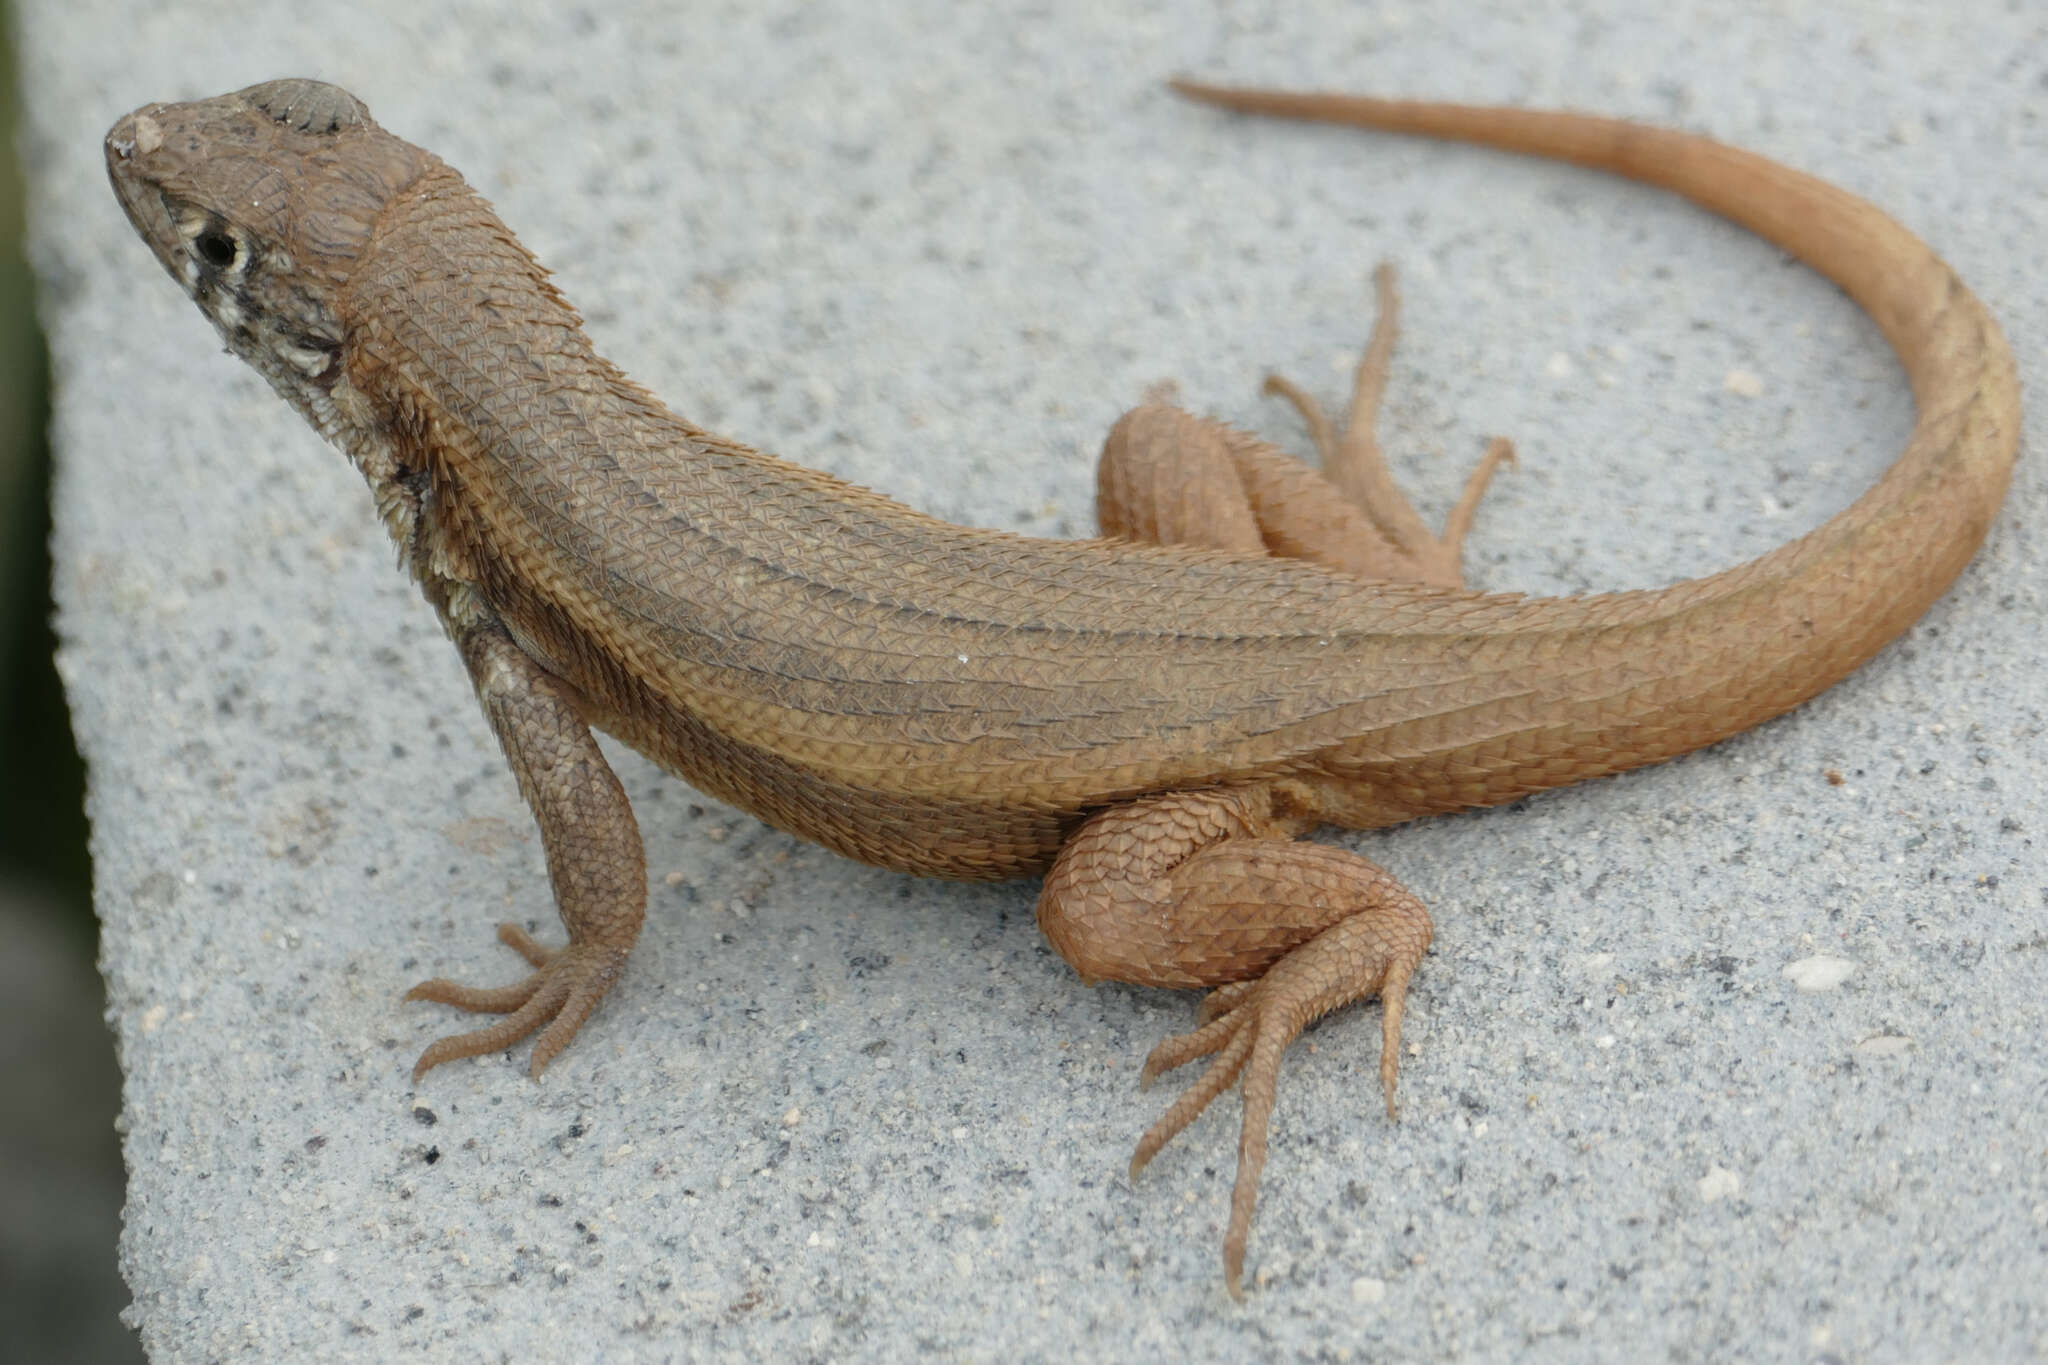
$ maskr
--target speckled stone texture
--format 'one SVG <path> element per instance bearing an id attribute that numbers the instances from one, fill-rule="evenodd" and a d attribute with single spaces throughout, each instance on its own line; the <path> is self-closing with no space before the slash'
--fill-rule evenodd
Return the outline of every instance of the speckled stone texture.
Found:
<path id="1" fill-rule="evenodd" d="M 486 928 L 507 918 L 557 942 L 539 843 L 451 648 L 400 574 L 358 477 L 235 361 L 133 237 L 104 181 L 99 138 L 129 108 L 299 74 L 340 82 L 476 183 L 584 311 L 600 349 L 696 422 L 960 521 L 1062 536 L 1090 527 L 1094 453 L 1115 417 L 1169 377 L 1192 406 L 1306 448 L 1298 417 L 1257 390 L 1268 366 L 1338 403 L 1370 318 L 1372 264 L 1400 266 L 1405 309 L 1383 437 L 1432 525 L 1490 434 L 1520 450 L 1481 508 L 1465 563 L 1477 586 L 1547 593 L 1658 585 L 1730 565 L 1816 525 L 1870 484 L 1911 428 L 1911 399 L 1877 333 L 1835 289 L 1754 239 L 1651 190 L 1491 153 L 1225 118 L 1167 97 L 1166 74 L 1586 108 L 1704 130 L 1845 185 L 1924 233 L 2000 316 L 2031 379 L 2048 339 L 2048 19 L 2029 6 L 1737 3 L 1691 18 L 1612 0 L 1553 7 L 1296 5 L 1269 14 L 1192 4 L 639 4 L 512 13 L 480 4 L 156 7 L 79 1 L 20 7 L 36 259 L 55 366 L 61 659 L 90 773 L 104 969 L 124 1066 L 131 1313 L 155 1361 L 467 1359 L 1345 1359 L 1364 1360 L 2021 1359 L 2048 1353 L 2040 1270 L 2048 1227 L 2048 854 L 2044 854 L 2044 478 L 2030 448 L 1985 551 L 1929 617 L 1852 679 L 1787 718 L 1689 759 L 1505 808 L 1341 840 L 1414 888 L 1438 929 L 1409 991 L 1398 1125 L 1383 1112 L 1374 1009 L 1339 1010 L 1286 1058 L 1241 1307 L 1217 1274 L 1237 1113 L 1226 1097 L 1130 1183 L 1131 1144 L 1168 1102 L 1135 1086 L 1146 1048 L 1194 1023 L 1191 995 L 1080 984 L 1037 934 L 1031 883 L 961 886 L 870 870 L 763 828 L 611 748 L 649 843 L 649 920 L 627 975 L 541 1084 L 496 1056 L 407 1077 L 446 1012 L 398 999 L 421 976 L 485 979 L 516 966 Z"/>

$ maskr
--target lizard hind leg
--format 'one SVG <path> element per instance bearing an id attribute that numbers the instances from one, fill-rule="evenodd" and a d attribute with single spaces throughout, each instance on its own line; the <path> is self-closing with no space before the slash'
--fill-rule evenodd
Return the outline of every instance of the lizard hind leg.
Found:
<path id="1" fill-rule="evenodd" d="M 1398 298 L 1390 265 L 1376 271 L 1380 312 L 1355 377 L 1352 405 L 1341 433 L 1304 389 L 1281 377 L 1269 376 L 1266 390 L 1287 397 L 1303 415 L 1323 461 L 1320 472 L 1251 434 L 1186 412 L 1155 396 L 1117 422 L 1105 444 L 1098 470 L 1098 519 L 1105 536 L 1297 558 L 1361 578 L 1462 587 L 1460 552 L 1480 501 L 1498 467 L 1514 459 L 1511 443 L 1496 437 L 1473 471 L 1441 537 L 1431 532 L 1393 479 L 1377 441 L 1376 424 L 1398 328 Z"/>
<path id="2" fill-rule="evenodd" d="M 1380 867 L 1344 849 L 1293 841 L 1304 820 L 1284 812 L 1274 789 L 1246 787 L 1171 793 L 1097 814 L 1068 841 L 1047 877 L 1037 910 L 1041 927 L 1056 949 L 1086 977 L 1169 987 L 1213 987 L 1196 1031 L 1163 1041 L 1146 1060 L 1142 1081 L 1207 1055 L 1215 1060 L 1140 1139 L 1130 1165 L 1133 1177 L 1223 1091 L 1242 1080 L 1244 1100 L 1238 1166 L 1224 1246 L 1225 1279 L 1232 1296 L 1241 1296 L 1242 1270 L 1284 1051 L 1309 1023 L 1344 1004 L 1377 993 L 1384 1003 L 1380 1081 L 1391 1117 L 1406 985 L 1432 938 L 1431 920 L 1420 902 Z"/>

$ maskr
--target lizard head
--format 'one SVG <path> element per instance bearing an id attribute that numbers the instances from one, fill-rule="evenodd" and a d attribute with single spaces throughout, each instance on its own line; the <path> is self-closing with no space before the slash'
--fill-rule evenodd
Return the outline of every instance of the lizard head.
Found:
<path id="1" fill-rule="evenodd" d="M 301 78 L 269 82 L 208 100 L 146 106 L 117 121 L 104 142 L 110 182 L 134 227 L 235 352 L 265 376 L 278 391 L 321 425 L 327 398 L 341 373 L 347 330 L 343 290 L 389 201 L 436 163 L 430 155 L 380 128 L 360 101 L 337 86 Z"/>

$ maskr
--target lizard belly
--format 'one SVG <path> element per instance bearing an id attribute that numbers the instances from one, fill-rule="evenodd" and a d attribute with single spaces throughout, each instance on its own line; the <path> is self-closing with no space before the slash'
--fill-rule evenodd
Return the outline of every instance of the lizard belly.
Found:
<path id="1" fill-rule="evenodd" d="M 520 647 L 578 693 L 588 722 L 616 737 L 700 791 L 847 857 L 908 873 L 964 880 L 994 880 L 1036 874 L 1048 866 L 1079 811 L 998 800 L 982 802 L 897 792 L 840 778 L 722 730 L 696 710 L 668 699 L 571 624 L 560 610 L 522 593 L 498 598 L 498 609 Z"/>
<path id="2" fill-rule="evenodd" d="M 857 860 L 913 874 L 965 880 L 994 880 L 1037 874 L 1050 864 L 1074 818 L 1073 813 L 930 798 L 875 790 L 837 779 L 720 732 L 697 716 L 647 696 L 640 704 L 617 710 L 593 707 L 587 719 L 703 792 L 741 808 L 764 821 Z"/>

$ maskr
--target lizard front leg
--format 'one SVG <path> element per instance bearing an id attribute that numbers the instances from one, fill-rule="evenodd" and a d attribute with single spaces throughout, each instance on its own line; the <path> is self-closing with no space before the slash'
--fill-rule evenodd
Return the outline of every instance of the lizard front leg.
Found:
<path id="1" fill-rule="evenodd" d="M 647 882 L 642 841 L 627 798 L 584 720 L 571 692 L 516 644 L 498 621 L 480 608 L 468 613 L 450 612 L 451 628 L 487 716 L 539 826 L 559 914 L 570 939 L 563 949 L 545 950 L 516 924 L 501 924 L 497 936 L 536 968 L 523 982 L 500 988 L 476 988 L 437 978 L 415 986 L 405 997 L 509 1016 L 490 1027 L 439 1039 L 422 1053 L 413 1071 L 414 1080 L 439 1063 L 497 1050 L 540 1030 L 529 1068 L 535 1077 L 566 1047 L 621 973 L 643 925 Z"/>

